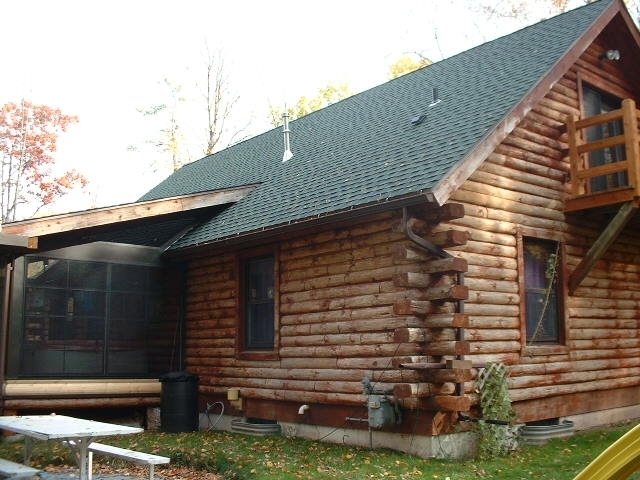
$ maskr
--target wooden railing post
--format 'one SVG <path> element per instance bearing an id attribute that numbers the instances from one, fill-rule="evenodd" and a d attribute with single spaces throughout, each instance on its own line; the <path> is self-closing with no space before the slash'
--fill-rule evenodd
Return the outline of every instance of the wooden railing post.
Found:
<path id="1" fill-rule="evenodd" d="M 623 123 L 625 135 L 625 141 L 626 157 L 628 164 L 628 179 L 629 185 L 634 187 L 636 195 L 640 195 L 640 138 L 638 134 L 638 114 L 634 100 L 630 99 L 626 99 L 622 101 L 623 119 Z"/>
<path id="2" fill-rule="evenodd" d="M 582 164 L 582 158 L 578 151 L 579 134 L 576 127 L 576 119 L 574 114 L 570 114 L 567 123 L 567 129 L 569 144 L 570 165 L 571 187 L 571 191 L 573 195 L 585 194 L 584 183 L 580 178 L 579 175 L 580 170 L 584 168 Z"/>

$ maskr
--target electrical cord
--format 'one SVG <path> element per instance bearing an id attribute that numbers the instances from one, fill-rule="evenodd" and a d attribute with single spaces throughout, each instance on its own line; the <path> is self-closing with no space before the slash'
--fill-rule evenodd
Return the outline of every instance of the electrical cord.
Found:
<path id="1" fill-rule="evenodd" d="M 212 431 L 222 418 L 224 414 L 224 402 L 218 401 L 211 404 L 207 403 L 207 408 L 205 412 L 209 425 L 208 430 Z M 212 423 L 211 418 L 211 412 L 218 404 L 221 410 L 216 419 Z"/>

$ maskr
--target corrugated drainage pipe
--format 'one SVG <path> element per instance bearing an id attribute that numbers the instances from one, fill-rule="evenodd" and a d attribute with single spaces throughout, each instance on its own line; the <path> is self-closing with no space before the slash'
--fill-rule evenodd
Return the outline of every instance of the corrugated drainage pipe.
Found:
<path id="1" fill-rule="evenodd" d="M 520 438 L 523 443 L 538 445 L 546 443 L 549 439 L 571 437 L 574 433 L 574 422 L 569 420 L 564 420 L 554 424 L 546 424 L 526 425 L 521 428 L 519 434 Z"/>
<path id="2" fill-rule="evenodd" d="M 257 435 L 279 435 L 281 432 L 281 425 L 275 422 L 252 422 L 245 419 L 233 419 L 231 422 L 231 427 L 232 431 L 248 434 Z"/>

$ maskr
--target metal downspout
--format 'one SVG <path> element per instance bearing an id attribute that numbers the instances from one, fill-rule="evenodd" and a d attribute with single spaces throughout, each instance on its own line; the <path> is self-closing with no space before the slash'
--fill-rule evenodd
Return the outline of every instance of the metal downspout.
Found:
<path id="1" fill-rule="evenodd" d="M 403 206 L 402 213 L 402 229 L 408 239 L 420 248 L 440 258 L 449 258 L 454 256 L 413 232 L 409 225 L 409 220 L 407 208 Z M 464 328 L 456 328 L 456 340 L 461 341 L 465 340 L 465 333 Z M 457 303 L 456 310 L 457 313 L 464 313 L 464 301 L 460 299 Z M 459 382 L 456 386 L 456 391 L 459 396 L 464 395 L 464 384 Z M 464 273 L 460 271 L 457 275 L 458 285 L 464 285 Z M 464 355 L 457 355 L 456 358 L 460 360 L 464 360 Z"/>

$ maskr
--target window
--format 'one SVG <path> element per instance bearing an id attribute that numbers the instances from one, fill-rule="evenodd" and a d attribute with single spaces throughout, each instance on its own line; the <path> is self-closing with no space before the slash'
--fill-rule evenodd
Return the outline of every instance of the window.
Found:
<path id="1" fill-rule="evenodd" d="M 528 237 L 523 237 L 521 242 L 522 248 L 522 262 L 524 271 L 521 277 L 521 284 L 524 295 L 523 304 L 527 345 L 558 345 L 564 343 L 564 315 L 562 307 L 561 254 L 561 247 L 559 242 Z"/>
<path id="2" fill-rule="evenodd" d="M 240 288 L 241 296 L 241 323 L 242 339 L 241 352 L 275 352 L 277 322 L 276 313 L 276 260 L 273 254 L 252 257 L 243 257 L 240 262 L 241 276 L 241 284 Z"/>

